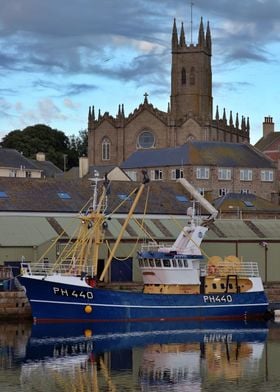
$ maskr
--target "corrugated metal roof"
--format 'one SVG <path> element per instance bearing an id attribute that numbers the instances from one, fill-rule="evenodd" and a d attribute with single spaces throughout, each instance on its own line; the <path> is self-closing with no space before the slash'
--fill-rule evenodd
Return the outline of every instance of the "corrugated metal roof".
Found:
<path id="1" fill-rule="evenodd" d="M 57 237 L 57 233 L 45 217 L 8 217 L 0 216 L 0 237 L 1 246 L 13 247 L 34 246 L 38 246 Z M 212 228 L 207 232 L 206 239 L 219 240 L 255 240 L 260 238 L 246 223 L 246 221 L 238 220 L 227 220 L 217 219 L 214 224 L 225 236 L 220 238 Z M 181 229 L 186 223 L 185 219 L 168 217 L 159 219 L 150 217 L 144 221 L 149 233 L 154 235 L 153 239 L 157 240 L 162 243 L 175 240 Z M 254 220 L 253 223 L 265 236 L 261 238 L 272 239 L 280 239 L 280 220 Z M 131 220 L 128 227 L 123 236 L 123 240 L 135 240 L 139 237 L 148 241 L 153 240 L 145 234 L 133 220 Z M 70 239 L 76 230 L 79 221 L 73 217 L 54 217 L 57 221 L 64 229 L 67 233 Z M 118 236 L 121 226 L 119 218 L 112 218 L 109 222 L 109 230 L 106 231 L 105 238 L 112 240 Z M 166 228 L 167 232 L 159 229 L 160 226 Z M 159 227 L 157 222 L 160 222 Z"/>
<path id="2" fill-rule="evenodd" d="M 264 220 L 260 220 L 256 219 L 257 220 L 252 220 L 252 221 L 257 228 L 266 235 L 265 236 L 265 237 L 270 238 L 274 238 L 279 239 L 280 237 L 280 221 L 274 220 L 267 220 L 269 221 Z"/>
<path id="3" fill-rule="evenodd" d="M 225 236 L 225 240 L 227 238 L 236 238 L 247 239 L 258 238 L 256 234 L 241 220 L 219 220 L 219 219 L 215 221 L 215 226 L 217 226 Z M 280 229 L 280 224 L 279 227 Z"/>
<path id="4" fill-rule="evenodd" d="M 223 167 L 242 167 L 265 168 L 271 168 L 275 166 L 269 158 L 249 144 L 241 143 L 235 143 L 200 141 L 190 141 L 180 147 L 158 149 L 144 150 L 139 150 L 133 153 L 121 166 L 124 169 L 129 169 L 145 167 L 158 167 L 171 166 L 194 165 L 211 165 Z"/>
<path id="5" fill-rule="evenodd" d="M 1 246 L 37 246 L 57 237 L 57 233 L 55 231 L 44 217 L 0 217 L 0 240 Z"/>

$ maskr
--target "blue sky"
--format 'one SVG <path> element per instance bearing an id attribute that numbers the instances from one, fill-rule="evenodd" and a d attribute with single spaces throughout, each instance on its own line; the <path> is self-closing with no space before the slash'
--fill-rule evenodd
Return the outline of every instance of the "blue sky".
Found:
<path id="1" fill-rule="evenodd" d="M 39 123 L 47 124 L 54 128 L 64 131 L 67 135 L 76 134 L 87 127 L 88 106 L 94 105 L 96 113 L 100 107 L 102 113 L 108 111 L 115 116 L 119 104 L 124 104 L 126 116 L 142 103 L 145 91 L 149 94 L 149 101 L 159 109 L 166 110 L 170 94 L 171 33 L 174 16 L 178 26 L 184 21 L 187 42 L 190 43 L 190 1 L 175 0 L 49 0 L 0 0 L 0 137 L 10 131 Z M 231 110 L 251 119 L 251 143 L 255 143 L 262 135 L 263 116 L 272 115 L 276 129 L 280 129 L 279 107 L 280 97 L 280 0 L 195 0 L 193 7 L 193 40 L 195 44 L 201 15 L 205 23 L 209 20 L 212 35 L 213 51 L 212 63 L 214 115 L 217 104 L 221 114 L 224 107 L 227 113 Z"/>

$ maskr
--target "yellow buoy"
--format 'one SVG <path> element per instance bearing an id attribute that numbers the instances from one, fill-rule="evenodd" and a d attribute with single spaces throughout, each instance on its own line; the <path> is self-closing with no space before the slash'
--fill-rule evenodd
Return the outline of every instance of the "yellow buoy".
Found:
<path id="1" fill-rule="evenodd" d="M 84 336 L 88 338 L 92 336 L 92 330 L 90 329 L 86 329 L 84 332 Z"/>
<path id="2" fill-rule="evenodd" d="M 88 314 L 92 312 L 92 307 L 90 305 L 86 305 L 84 310 L 86 310 L 84 311 Z"/>

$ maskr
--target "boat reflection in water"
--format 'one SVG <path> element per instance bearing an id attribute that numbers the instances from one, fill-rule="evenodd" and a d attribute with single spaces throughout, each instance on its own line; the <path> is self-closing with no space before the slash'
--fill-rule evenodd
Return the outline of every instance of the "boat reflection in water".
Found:
<path id="1" fill-rule="evenodd" d="M 152 386 L 161 388 L 164 384 L 173 385 L 173 391 L 190 390 L 200 390 L 205 380 L 226 379 L 239 379 L 249 374 L 251 378 L 258 372 L 263 353 L 268 330 L 265 322 L 253 322 L 247 323 L 239 322 L 177 324 L 167 323 L 141 323 L 47 324 L 33 325 L 31 335 L 27 344 L 25 357 L 21 369 L 21 384 L 24 391 L 32 390 L 32 385 L 43 391 L 46 384 L 54 390 L 67 390 L 80 391 L 86 385 L 91 385 L 94 391 L 103 390 L 129 390 L 140 391 L 148 390 Z"/>

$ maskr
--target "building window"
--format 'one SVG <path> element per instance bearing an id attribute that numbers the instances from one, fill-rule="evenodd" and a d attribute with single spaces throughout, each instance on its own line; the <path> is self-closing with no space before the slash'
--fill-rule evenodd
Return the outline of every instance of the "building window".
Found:
<path id="1" fill-rule="evenodd" d="M 218 179 L 221 180 L 231 180 L 231 169 L 225 168 L 219 168 L 218 171 Z"/>
<path id="2" fill-rule="evenodd" d="M 203 188 L 197 188 L 197 190 L 203 197 L 205 194 L 205 189 Z"/>
<path id="3" fill-rule="evenodd" d="M 241 169 L 240 172 L 240 180 L 243 181 L 252 181 L 252 170 L 250 169 Z"/>
<path id="4" fill-rule="evenodd" d="M 273 182 L 273 171 L 271 170 L 261 170 L 261 181 L 268 182 Z"/>
<path id="5" fill-rule="evenodd" d="M 184 178 L 184 173 L 183 169 L 172 169 L 171 174 L 171 179 L 174 180 L 181 178 Z"/>
<path id="6" fill-rule="evenodd" d="M 107 138 L 102 141 L 102 160 L 109 160 L 110 158 L 110 143 L 109 138 L 108 140 Z"/>
<path id="7" fill-rule="evenodd" d="M 154 169 L 156 170 L 151 170 L 151 180 L 162 180 L 163 178 L 163 174 L 162 170 L 158 169 Z"/>
<path id="8" fill-rule="evenodd" d="M 32 176 L 32 175 L 31 171 L 26 171 L 25 174 L 26 174 L 26 178 L 31 178 Z"/>
<path id="9" fill-rule="evenodd" d="M 66 200 L 71 199 L 71 195 L 70 197 L 69 193 L 65 192 L 57 192 L 58 197 L 63 200 Z"/>
<path id="10" fill-rule="evenodd" d="M 209 179 L 209 168 L 207 167 L 198 167 L 196 170 L 196 178 L 199 179 Z"/>
<path id="11" fill-rule="evenodd" d="M 182 70 L 181 77 L 182 85 L 186 85 L 186 71 L 184 67 Z"/>
<path id="12" fill-rule="evenodd" d="M 241 189 L 240 193 L 243 194 L 249 194 L 250 192 L 250 190 L 248 189 Z"/>
<path id="13" fill-rule="evenodd" d="M 226 188 L 220 188 L 219 191 L 219 195 L 220 197 L 225 195 L 230 191 Z"/>
<path id="14" fill-rule="evenodd" d="M 139 136 L 138 138 L 137 147 L 140 148 L 146 149 L 151 148 L 155 146 L 155 138 L 153 134 L 149 131 L 143 131 Z"/>

